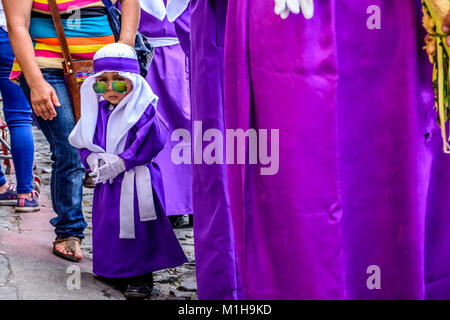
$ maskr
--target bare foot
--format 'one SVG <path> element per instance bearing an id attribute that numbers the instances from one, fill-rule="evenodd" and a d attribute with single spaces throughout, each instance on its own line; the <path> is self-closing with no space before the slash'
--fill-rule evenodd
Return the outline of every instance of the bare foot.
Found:
<path id="1" fill-rule="evenodd" d="M 73 256 L 73 252 L 69 251 L 66 250 L 66 245 L 67 241 L 64 241 L 55 245 L 55 249 L 59 252 L 64 254 L 67 255 Z M 78 241 L 74 241 L 75 243 L 75 258 L 79 260 L 80 260 L 83 258 L 80 246 L 80 244 Z"/>

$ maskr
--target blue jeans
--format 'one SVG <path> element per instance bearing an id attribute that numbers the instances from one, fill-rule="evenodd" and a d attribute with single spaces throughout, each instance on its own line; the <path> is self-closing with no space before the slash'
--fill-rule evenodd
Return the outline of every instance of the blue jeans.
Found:
<path id="1" fill-rule="evenodd" d="M 34 144 L 32 130 L 31 108 L 20 87 L 9 80 L 9 76 L 14 60 L 14 55 L 9 40 L 8 33 L 0 28 L 0 89 L 3 100 L 3 110 L 6 122 L 9 127 L 12 157 L 14 162 L 18 193 L 32 193 Z M 0 170 L 0 187 L 7 182 L 4 173 Z"/>
<path id="2" fill-rule="evenodd" d="M 75 125 L 75 120 L 68 91 L 67 91 L 62 70 L 58 69 L 41 69 L 44 78 L 55 90 L 60 102 L 61 106 L 55 108 L 57 115 L 53 120 L 45 120 L 40 117 L 34 117 L 50 145 L 52 164 L 51 189 L 51 195 L 53 208 L 57 216 L 49 221 L 55 228 L 55 232 L 59 238 L 66 238 L 70 236 L 74 236 L 84 238 L 83 234 L 84 230 L 87 225 L 82 213 L 82 197 L 83 179 L 85 170 L 81 162 L 77 149 L 70 145 L 68 141 L 68 137 Z M 20 82 L 23 90 L 27 98 L 30 99 L 30 89 L 23 75 L 20 76 Z"/>

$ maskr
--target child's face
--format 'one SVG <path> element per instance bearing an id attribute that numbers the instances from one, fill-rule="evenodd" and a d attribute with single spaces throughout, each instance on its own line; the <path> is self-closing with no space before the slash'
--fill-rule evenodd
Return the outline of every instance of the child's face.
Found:
<path id="1" fill-rule="evenodd" d="M 104 82 L 107 86 L 106 91 L 102 95 L 103 98 L 112 104 L 115 105 L 119 104 L 133 89 L 131 80 L 124 77 L 120 76 L 118 72 L 106 72 L 96 78 L 96 82 Z M 112 84 L 113 81 L 124 81 L 127 86 L 126 92 L 122 93 L 115 91 Z"/>

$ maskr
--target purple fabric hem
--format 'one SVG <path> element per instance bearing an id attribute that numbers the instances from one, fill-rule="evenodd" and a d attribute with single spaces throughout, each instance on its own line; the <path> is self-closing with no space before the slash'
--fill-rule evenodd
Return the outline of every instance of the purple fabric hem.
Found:
<path id="1" fill-rule="evenodd" d="M 162 270 L 178 267 L 184 264 L 185 263 L 190 262 L 186 259 L 183 259 L 183 261 L 178 262 L 165 266 L 149 268 L 148 271 L 142 272 L 132 272 L 126 273 L 119 275 L 109 275 L 101 272 L 97 272 L 93 271 L 93 273 L 99 276 L 106 278 L 119 278 L 134 277 L 139 276 L 150 273 Z"/>

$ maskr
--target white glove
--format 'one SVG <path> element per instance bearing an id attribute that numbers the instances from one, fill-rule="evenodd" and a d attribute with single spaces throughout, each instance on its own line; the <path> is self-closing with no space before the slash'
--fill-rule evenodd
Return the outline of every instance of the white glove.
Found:
<path id="1" fill-rule="evenodd" d="M 126 170 L 125 164 L 123 159 L 116 155 L 104 153 L 98 155 L 100 161 L 104 160 L 105 164 L 99 167 L 97 171 L 98 175 L 95 183 L 105 183 L 109 180 L 112 184 L 112 180 L 118 176 L 118 175 Z"/>
<path id="2" fill-rule="evenodd" d="M 99 159 L 98 157 L 99 153 L 92 152 L 86 159 L 86 161 L 90 168 L 92 172 L 96 171 L 96 167 L 97 169 L 99 166 Z"/>
<path id="3" fill-rule="evenodd" d="M 312 18 L 314 14 L 314 4 L 313 0 L 275 0 L 275 13 L 281 16 L 281 18 L 286 19 L 289 15 L 290 12 L 297 14 L 302 11 L 304 18 L 308 19 Z"/>

